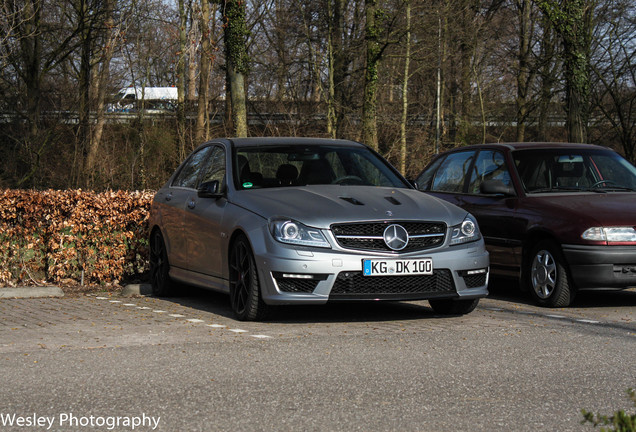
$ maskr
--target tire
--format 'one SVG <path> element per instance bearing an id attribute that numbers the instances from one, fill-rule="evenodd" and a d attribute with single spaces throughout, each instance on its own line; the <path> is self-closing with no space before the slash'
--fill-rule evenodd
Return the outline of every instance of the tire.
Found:
<path id="1" fill-rule="evenodd" d="M 534 247 L 526 265 L 527 267 L 524 273 L 526 278 L 525 283 L 536 303 L 541 306 L 554 308 L 559 307 L 566 307 L 570 305 L 574 298 L 575 294 L 567 269 L 567 265 L 559 247 L 556 243 L 550 240 L 542 240 Z"/>
<path id="2" fill-rule="evenodd" d="M 166 297 L 174 295 L 174 284 L 169 275 L 170 268 L 164 239 L 160 231 L 156 230 L 151 237 L 150 246 L 150 276 L 153 296 Z"/>
<path id="3" fill-rule="evenodd" d="M 232 309 L 238 320 L 245 321 L 251 321 L 263 319 L 266 315 L 267 311 L 267 306 L 262 299 L 256 264 L 254 258 L 250 245 L 246 237 L 241 236 L 234 243 L 231 248 L 229 260 L 230 292 L 230 301 Z"/>
<path id="4" fill-rule="evenodd" d="M 437 314 L 448 315 L 462 315 L 467 314 L 473 311 L 479 303 L 479 299 L 464 300 L 444 299 L 433 299 L 429 300 L 429 304 Z"/>

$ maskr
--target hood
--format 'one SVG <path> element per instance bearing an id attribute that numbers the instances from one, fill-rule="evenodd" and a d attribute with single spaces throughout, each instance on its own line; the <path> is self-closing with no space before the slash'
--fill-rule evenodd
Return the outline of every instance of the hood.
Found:
<path id="1" fill-rule="evenodd" d="M 545 210 L 547 206 L 553 209 L 552 215 L 558 214 L 561 218 L 572 221 L 585 221 L 592 226 L 636 226 L 636 193 L 616 192 L 606 193 L 586 193 L 531 195 L 527 198 L 531 207 Z"/>
<path id="2" fill-rule="evenodd" d="M 410 220 L 441 221 L 454 225 L 461 223 L 467 213 L 454 205 L 412 189 L 364 186 L 317 185 L 313 186 L 259 189 L 236 191 L 230 199 L 234 204 L 247 209 L 265 218 L 276 216 L 288 217 L 310 226 L 325 229 L 334 223 L 381 220 Z"/>

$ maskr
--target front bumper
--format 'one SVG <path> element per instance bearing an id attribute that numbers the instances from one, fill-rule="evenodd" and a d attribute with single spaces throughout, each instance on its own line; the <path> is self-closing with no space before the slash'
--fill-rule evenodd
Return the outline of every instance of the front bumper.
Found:
<path id="1" fill-rule="evenodd" d="M 636 286 L 636 248 L 629 246 L 596 246 L 574 245 L 562 245 L 563 252 L 570 269 L 571 276 L 577 288 L 581 290 L 602 289 L 609 288 L 622 289 Z"/>
<path id="2" fill-rule="evenodd" d="M 392 300 L 419 300 L 435 298 L 452 298 L 473 299 L 487 296 L 489 258 L 482 241 L 450 247 L 446 246 L 432 250 L 398 255 L 371 253 L 333 249 L 302 248 L 284 245 L 273 241 L 266 241 L 263 248 L 253 247 L 264 301 L 269 304 L 321 304 L 329 301 Z M 432 258 L 434 271 L 433 276 L 362 276 L 362 260 L 366 258 Z"/>

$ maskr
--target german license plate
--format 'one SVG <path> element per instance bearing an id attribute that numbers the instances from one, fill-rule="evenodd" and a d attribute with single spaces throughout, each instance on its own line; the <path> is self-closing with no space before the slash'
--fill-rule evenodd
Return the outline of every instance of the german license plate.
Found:
<path id="1" fill-rule="evenodd" d="M 384 276 L 407 275 L 429 275 L 433 274 L 433 262 L 431 258 L 426 258 L 422 259 L 367 259 L 363 260 L 363 276 Z"/>

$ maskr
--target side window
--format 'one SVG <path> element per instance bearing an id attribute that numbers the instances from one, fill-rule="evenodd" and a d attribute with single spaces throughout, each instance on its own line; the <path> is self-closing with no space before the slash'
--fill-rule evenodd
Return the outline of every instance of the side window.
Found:
<path id="1" fill-rule="evenodd" d="M 480 151 L 475 162 L 468 190 L 468 193 L 475 194 L 479 194 L 482 182 L 486 180 L 498 180 L 507 186 L 511 186 L 511 179 L 503 154 L 497 151 L 488 150 Z"/>
<path id="2" fill-rule="evenodd" d="M 217 146 L 213 148 L 212 153 L 209 158 L 208 167 L 202 179 L 201 178 L 201 183 L 215 180 L 219 181 L 219 185 L 223 185 L 226 169 L 226 163 L 225 152 L 223 148 Z"/>
<path id="3" fill-rule="evenodd" d="M 426 169 L 417 177 L 416 181 L 418 189 L 422 191 L 430 190 L 431 186 L 431 181 L 437 170 L 445 158 L 441 157 L 436 160 Z"/>
<path id="4" fill-rule="evenodd" d="M 201 172 L 200 172 L 208 156 L 212 150 L 212 147 L 205 147 L 194 154 L 189 158 L 176 177 L 172 184 L 173 187 L 178 187 L 195 189 L 199 185 L 197 181 Z"/>
<path id="5" fill-rule="evenodd" d="M 529 192 L 550 187 L 550 175 L 547 162 L 548 156 L 536 155 L 536 156 L 524 154 L 524 152 L 519 153 L 524 157 L 515 156 L 515 164 L 525 190 Z"/>
<path id="6" fill-rule="evenodd" d="M 463 187 L 465 179 L 475 154 L 474 150 L 450 154 L 442 163 L 433 178 L 431 189 L 432 191 L 447 192 L 463 192 Z"/>

